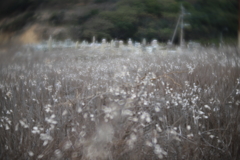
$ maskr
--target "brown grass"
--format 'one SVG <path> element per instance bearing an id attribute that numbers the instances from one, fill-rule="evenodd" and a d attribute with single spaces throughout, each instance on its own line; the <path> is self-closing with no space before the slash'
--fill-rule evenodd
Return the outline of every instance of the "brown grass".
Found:
<path id="1" fill-rule="evenodd" d="M 205 48 L 201 50 L 187 50 L 182 53 L 163 55 L 159 52 L 152 55 L 145 54 L 139 55 L 129 54 L 127 50 L 105 48 L 104 53 L 96 47 L 78 50 L 70 49 L 55 49 L 50 52 L 23 50 L 11 57 L 8 63 L 1 64 L 0 77 L 0 102 L 1 106 L 0 121 L 0 159 L 39 159 L 42 154 L 42 159 L 47 159 L 116 160 L 130 159 L 134 160 L 153 159 L 209 159 L 213 160 L 240 159 L 240 119 L 239 115 L 240 97 L 238 93 L 240 87 L 238 81 L 240 77 L 238 50 L 228 47 L 219 49 Z M 35 134 L 33 133 L 36 128 L 40 130 Z M 46 135 L 52 136 L 47 140 Z"/>

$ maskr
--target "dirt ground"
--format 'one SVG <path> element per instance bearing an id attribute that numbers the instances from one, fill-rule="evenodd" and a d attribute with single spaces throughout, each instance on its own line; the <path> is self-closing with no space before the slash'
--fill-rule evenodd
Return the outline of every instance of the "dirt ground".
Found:
<path id="1" fill-rule="evenodd" d="M 39 25 L 35 24 L 31 26 L 23 32 L 24 33 L 20 35 L 19 38 L 19 42 L 23 44 L 35 44 L 40 42 L 39 35 L 38 35 L 36 30 L 38 26 Z"/>

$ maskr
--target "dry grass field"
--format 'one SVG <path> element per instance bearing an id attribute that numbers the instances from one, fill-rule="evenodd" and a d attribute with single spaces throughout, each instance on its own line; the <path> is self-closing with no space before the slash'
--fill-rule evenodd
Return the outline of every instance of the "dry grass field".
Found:
<path id="1" fill-rule="evenodd" d="M 57 159 L 66 160 L 155 160 L 159 159 L 170 160 L 235 160 L 240 159 L 240 59 L 239 51 L 232 47 L 192 49 L 174 53 L 169 53 L 155 50 L 151 55 L 143 51 L 137 52 L 131 48 L 95 47 L 86 47 L 78 49 L 54 49 L 47 51 L 28 49 L 15 50 L 9 57 L 2 54 L 0 72 L 0 159 L 9 160 L 26 160 L 35 159 L 53 160 Z"/>

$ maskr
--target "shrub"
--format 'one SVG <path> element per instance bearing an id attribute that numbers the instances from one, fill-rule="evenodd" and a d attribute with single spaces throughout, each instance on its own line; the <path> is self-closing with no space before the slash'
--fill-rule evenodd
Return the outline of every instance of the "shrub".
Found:
<path id="1" fill-rule="evenodd" d="M 63 23 L 64 17 L 64 12 L 62 11 L 60 12 L 56 12 L 51 15 L 49 19 L 49 22 L 54 25 L 59 25 Z"/>
<path id="2" fill-rule="evenodd" d="M 21 29 L 27 24 L 30 22 L 35 20 L 34 13 L 32 12 L 26 12 L 17 17 L 12 19 L 7 23 L 4 24 L 0 26 L 0 30 L 1 28 L 4 31 L 8 31 L 6 32 L 11 31 L 9 32 L 13 31 L 16 31 Z"/>
<path id="3" fill-rule="evenodd" d="M 82 24 L 87 21 L 91 18 L 99 14 L 99 10 L 98 9 L 94 9 L 90 11 L 84 15 L 77 18 L 78 20 L 77 19 L 78 24 Z"/>

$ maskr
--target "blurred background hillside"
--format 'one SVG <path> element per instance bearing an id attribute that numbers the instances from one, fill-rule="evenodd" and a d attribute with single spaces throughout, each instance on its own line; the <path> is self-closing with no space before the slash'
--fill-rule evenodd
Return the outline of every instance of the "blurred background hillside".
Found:
<path id="1" fill-rule="evenodd" d="M 211 43 L 218 43 L 222 41 L 229 43 L 233 43 L 237 41 L 238 16 L 238 0 L 146 0 L 9 0 L 0 2 L 0 42 L 5 43 L 16 40 L 25 43 L 37 43 L 43 40 L 48 39 L 51 34 L 54 39 L 62 40 L 69 38 L 73 40 L 81 40 L 85 39 L 90 41 L 94 35 L 99 40 L 103 38 L 109 39 L 120 39 L 125 40 L 129 38 L 140 41 L 145 37 L 148 41 L 155 39 L 161 42 L 166 42 L 171 39 L 181 11 L 181 4 L 184 8 L 184 36 L 186 41 L 197 41 L 204 44 Z M 178 44 L 179 34 L 177 34 L 174 42 Z"/>

